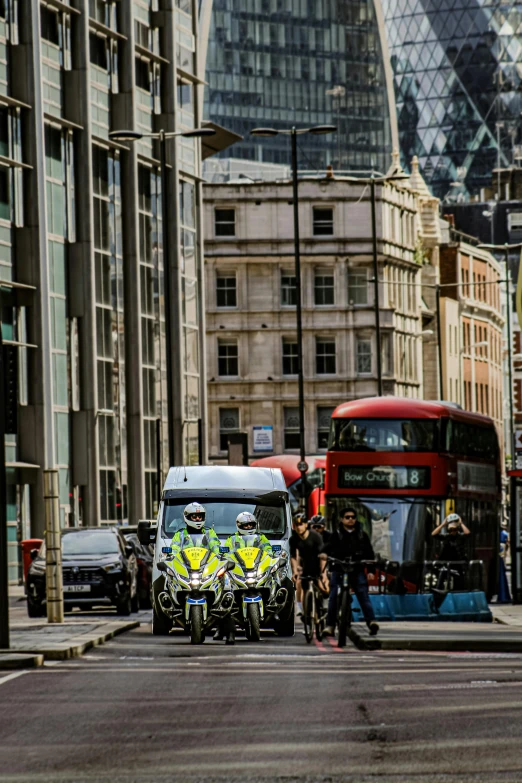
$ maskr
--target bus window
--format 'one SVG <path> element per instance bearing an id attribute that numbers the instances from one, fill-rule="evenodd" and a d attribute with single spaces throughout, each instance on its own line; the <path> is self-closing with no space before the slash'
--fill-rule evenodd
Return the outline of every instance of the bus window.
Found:
<path id="1" fill-rule="evenodd" d="M 499 447 L 497 434 L 494 426 L 478 426 L 474 423 L 450 419 L 447 421 L 445 442 L 447 451 L 456 456 L 496 461 L 499 456 Z"/>
<path id="2" fill-rule="evenodd" d="M 412 419 L 408 420 L 390 419 L 349 419 L 339 418 L 332 419 L 329 446 L 329 450 L 345 451 L 349 452 L 360 451 L 387 452 L 436 452 L 438 448 L 438 420 L 432 419 Z"/>

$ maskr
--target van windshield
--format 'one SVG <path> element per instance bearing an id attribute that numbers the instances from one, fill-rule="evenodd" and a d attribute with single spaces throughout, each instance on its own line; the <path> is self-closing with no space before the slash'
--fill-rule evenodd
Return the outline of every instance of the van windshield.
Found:
<path id="1" fill-rule="evenodd" d="M 286 527 L 285 512 L 285 506 L 284 502 L 267 505 L 261 500 L 253 498 L 228 498 L 224 499 L 210 498 L 203 503 L 206 510 L 206 518 L 205 527 L 213 529 L 222 539 L 236 532 L 236 519 L 239 513 L 246 511 L 253 513 L 258 522 L 258 531 L 271 539 L 279 539 L 284 536 Z M 190 501 L 185 498 L 179 500 L 170 498 L 164 501 L 163 526 L 162 531 L 163 537 L 170 538 L 178 531 L 185 527 L 183 515 L 184 509 Z"/>

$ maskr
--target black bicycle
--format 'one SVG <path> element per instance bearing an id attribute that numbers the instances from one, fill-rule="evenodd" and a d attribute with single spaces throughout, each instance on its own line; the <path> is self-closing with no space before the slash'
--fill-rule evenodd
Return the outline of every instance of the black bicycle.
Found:
<path id="1" fill-rule="evenodd" d="M 329 563 L 341 566 L 343 574 L 343 579 L 339 590 L 338 599 L 337 625 L 338 629 L 338 647 L 345 647 L 348 633 L 351 627 L 353 621 L 352 606 L 352 601 L 350 587 L 350 577 L 356 570 L 362 566 L 376 565 L 376 561 L 355 561 L 350 558 L 345 560 L 341 560 L 328 556 Z"/>
<path id="2" fill-rule="evenodd" d="M 307 643 L 311 643 L 315 633 L 316 641 L 321 641 L 323 637 L 326 624 L 326 613 L 324 605 L 324 595 L 319 585 L 319 577 L 315 576 L 304 576 L 300 578 L 303 586 L 303 620 L 305 636 Z"/>

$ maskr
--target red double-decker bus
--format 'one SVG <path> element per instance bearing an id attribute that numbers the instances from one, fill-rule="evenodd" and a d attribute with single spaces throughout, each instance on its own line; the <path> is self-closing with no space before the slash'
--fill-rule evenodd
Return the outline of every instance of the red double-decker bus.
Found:
<path id="1" fill-rule="evenodd" d="M 494 422 L 487 417 L 465 411 L 452 404 L 388 397 L 363 399 L 339 405 L 333 413 L 326 466 L 325 489 L 326 514 L 331 528 L 337 525 L 343 508 L 350 506 L 356 509 L 359 520 L 372 539 L 375 551 L 388 560 L 411 566 L 433 560 L 437 551 L 437 541 L 432 536 L 433 529 L 451 512 L 457 512 L 472 532 L 467 542 L 470 559 L 484 561 L 485 586 L 489 594 L 496 592 L 497 557 L 501 508 L 501 467 L 499 443 Z M 421 569 L 410 568 L 410 574 L 421 573 Z"/>

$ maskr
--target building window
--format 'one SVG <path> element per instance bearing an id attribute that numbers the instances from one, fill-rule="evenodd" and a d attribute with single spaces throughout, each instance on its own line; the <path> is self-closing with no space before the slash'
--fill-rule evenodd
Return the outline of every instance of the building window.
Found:
<path id="1" fill-rule="evenodd" d="M 357 339 L 357 354 L 356 358 L 357 364 L 357 375 L 370 375 L 372 372 L 372 349 L 371 340 L 367 339 Z"/>
<path id="2" fill-rule="evenodd" d="M 314 289 L 314 293 L 315 305 L 319 306 L 326 305 L 334 305 L 335 301 L 334 296 L 334 276 L 332 271 L 324 271 L 316 270 L 315 274 Z"/>
<path id="3" fill-rule="evenodd" d="M 283 338 L 283 351 L 282 355 L 283 359 L 283 375 L 298 375 L 298 346 L 295 340 Z"/>
<path id="4" fill-rule="evenodd" d="M 230 274 L 224 275 L 218 274 L 217 279 L 217 307 L 237 307 L 237 282 L 235 274 Z"/>
<path id="5" fill-rule="evenodd" d="M 300 449 L 299 412 L 298 407 L 284 407 L 284 449 Z"/>
<path id="6" fill-rule="evenodd" d="M 316 338 L 316 374 L 323 374 L 334 375 L 336 372 L 336 347 L 335 340 L 331 338 Z"/>
<path id="7" fill-rule="evenodd" d="M 216 208 L 214 213 L 215 217 L 215 237 L 236 237 L 236 230 L 235 209 L 222 209 Z"/>
<path id="8" fill-rule="evenodd" d="M 230 376 L 235 377 L 239 376 L 238 365 L 238 345 L 237 340 L 218 340 L 218 375 L 222 377 Z"/>
<path id="9" fill-rule="evenodd" d="M 283 271 L 281 273 L 281 306 L 296 306 L 297 301 L 296 280 L 295 274 Z"/>
<path id="10" fill-rule="evenodd" d="M 118 83 L 118 72 L 117 65 L 118 61 L 117 40 L 90 32 L 90 52 L 91 110 L 94 134 L 107 137 L 110 126 L 110 93 L 117 93 L 119 88 Z"/>
<path id="11" fill-rule="evenodd" d="M 331 417 L 336 407 L 325 407 L 319 406 L 317 409 L 317 445 L 318 449 L 327 449 L 329 436 Z"/>
<path id="12" fill-rule="evenodd" d="M 219 415 L 220 432 L 219 437 L 219 451 L 228 451 L 228 438 L 230 434 L 239 432 L 239 408 L 219 408 Z"/>
<path id="13" fill-rule="evenodd" d="M 368 279 L 366 270 L 349 270 L 348 275 L 348 300 L 350 305 L 364 305 L 368 304 Z"/>
<path id="14" fill-rule="evenodd" d="M 330 236 L 334 234 L 333 219 L 333 207 L 313 207 L 313 236 L 322 236 L 326 235 Z"/>

